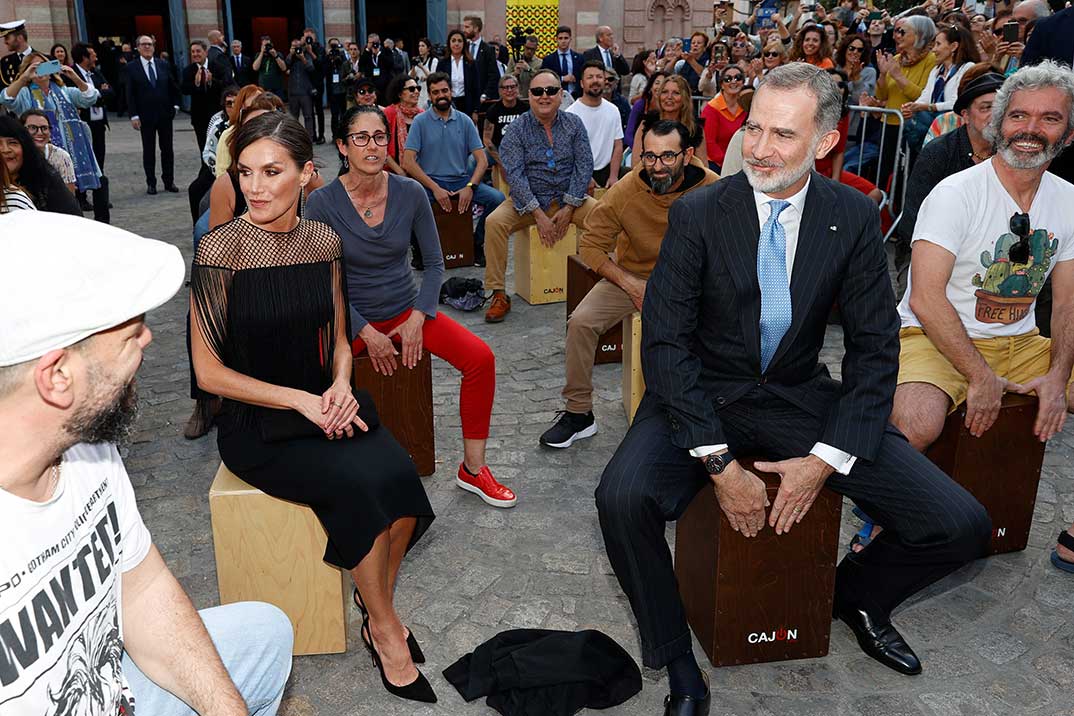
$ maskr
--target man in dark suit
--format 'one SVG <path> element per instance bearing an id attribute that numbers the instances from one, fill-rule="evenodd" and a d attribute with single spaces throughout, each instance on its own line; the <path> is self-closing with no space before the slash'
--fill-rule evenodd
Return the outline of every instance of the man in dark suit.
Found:
<path id="1" fill-rule="evenodd" d="M 184 69 L 180 85 L 182 93 L 191 97 L 190 116 L 200 154 L 204 149 L 208 125 L 212 115 L 219 111 L 221 90 L 224 85 L 218 80 L 209 63 L 206 44 L 199 39 L 191 43 L 190 51 L 192 62 Z"/>
<path id="2" fill-rule="evenodd" d="M 71 55 L 75 71 L 86 84 L 100 91 L 100 96 L 94 106 L 79 110 L 80 119 L 88 124 L 91 134 L 93 151 L 102 174 L 100 178 L 101 186 L 94 191 L 92 208 L 96 219 L 105 223 L 110 223 L 107 178 L 104 174 L 106 151 L 106 133 L 108 126 L 108 120 L 105 108 L 112 100 L 115 92 L 99 70 L 97 62 L 97 55 L 94 48 L 84 43 L 76 43 L 72 48 Z M 89 208 L 84 191 L 79 193 L 80 207 L 85 211 Z"/>
<path id="3" fill-rule="evenodd" d="M 614 32 L 610 26 L 601 26 L 596 29 L 596 45 L 582 53 L 583 62 L 596 60 L 600 62 L 608 69 L 614 70 L 622 78 L 628 75 L 630 71 L 629 65 L 615 44 Z"/>
<path id="4" fill-rule="evenodd" d="M 207 49 L 208 68 L 213 72 L 219 87 L 225 87 L 235 82 L 233 68 L 229 60 L 229 49 L 220 30 L 214 29 L 207 33 L 208 44 Z"/>
<path id="5" fill-rule="evenodd" d="M 581 72 L 584 61 L 581 54 L 575 51 L 570 47 L 572 40 L 572 29 L 567 26 L 559 26 L 557 30 L 556 38 L 557 50 L 543 58 L 541 69 L 549 69 L 560 74 L 564 91 L 569 93 L 576 99 L 581 96 L 582 90 L 580 80 Z"/>
<path id="6" fill-rule="evenodd" d="M 161 158 L 161 175 L 166 192 L 179 192 L 174 182 L 174 164 L 172 124 L 180 102 L 180 89 L 167 64 L 154 56 L 155 43 L 151 37 L 143 35 L 137 39 L 138 56 L 127 64 L 125 69 L 127 78 L 126 91 L 132 126 L 142 134 L 143 163 L 147 184 L 147 194 L 156 194 L 155 157 L 154 142 L 159 143 Z"/>
<path id="7" fill-rule="evenodd" d="M 386 97 L 386 89 L 394 74 L 394 61 L 392 55 L 382 48 L 379 35 L 375 33 L 370 33 L 367 39 L 367 46 L 359 58 L 359 71 L 364 77 L 368 78 L 373 82 L 379 97 Z"/>
<path id="8" fill-rule="evenodd" d="M 499 74 L 497 62 L 496 49 L 482 38 L 483 22 L 480 17 L 471 15 L 463 18 L 462 31 L 467 40 L 467 49 L 474 61 L 476 66 L 480 91 L 480 104 L 476 108 L 483 113 L 483 106 L 485 102 L 499 100 L 498 90 Z"/>
<path id="9" fill-rule="evenodd" d="M 803 518 L 824 486 L 852 499 L 870 514 L 882 514 L 886 529 L 861 552 L 846 556 L 837 569 L 835 613 L 851 628 L 866 654 L 904 674 L 920 673 L 920 662 L 890 622 L 891 611 L 906 598 L 985 552 L 992 528 L 986 512 L 976 500 L 919 453 L 888 423 L 898 369 L 899 329 L 875 203 L 811 169 L 837 142 L 842 93 L 827 73 L 803 62 L 772 69 L 754 99 L 744 141 L 744 171 L 686 195 L 671 207 L 668 232 L 644 296 L 642 358 L 647 390 L 630 429 L 605 471 L 595 496 L 609 559 L 637 618 L 645 666 L 669 669 L 670 713 L 680 716 L 707 714 L 711 695 L 691 651 L 691 640 L 664 532 L 666 522 L 678 519 L 699 490 L 711 485 L 732 528 L 750 538 L 765 528 L 766 491 L 762 481 L 736 461 L 736 457 L 761 456 L 757 469 L 781 474 L 781 485 L 766 523 L 781 535 Z M 845 348 L 841 384 L 831 378 L 819 357 L 831 305 L 841 305 Z"/>
<path id="10" fill-rule="evenodd" d="M 252 84 L 256 83 L 256 74 L 252 68 L 252 61 L 248 55 L 243 54 L 243 43 L 239 40 L 233 40 L 231 43 L 231 52 L 228 56 L 228 62 L 233 73 L 234 81 L 240 88 L 248 84 Z"/>

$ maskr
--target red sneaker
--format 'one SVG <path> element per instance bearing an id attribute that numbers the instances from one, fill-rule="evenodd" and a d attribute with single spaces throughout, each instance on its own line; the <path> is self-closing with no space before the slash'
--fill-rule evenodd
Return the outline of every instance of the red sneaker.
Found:
<path id="1" fill-rule="evenodd" d="M 467 472 L 464 463 L 459 466 L 456 482 L 457 486 L 480 497 L 483 501 L 494 507 L 507 508 L 513 507 L 517 501 L 516 495 L 513 491 L 497 482 L 487 466 L 483 466 L 476 476 L 472 476 Z"/>

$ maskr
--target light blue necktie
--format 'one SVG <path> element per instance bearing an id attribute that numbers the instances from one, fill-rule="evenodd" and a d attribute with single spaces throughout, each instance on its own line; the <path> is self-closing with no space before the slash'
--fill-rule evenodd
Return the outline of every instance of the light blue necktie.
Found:
<path id="1" fill-rule="evenodd" d="M 791 324 L 792 310 L 786 261 L 786 234 L 778 219 L 782 211 L 791 205 L 785 200 L 773 200 L 768 202 L 771 208 L 771 214 L 761 231 L 758 247 L 757 269 L 761 298 L 760 329 L 761 335 L 761 363 L 762 373 L 766 371 L 779 344 Z"/>

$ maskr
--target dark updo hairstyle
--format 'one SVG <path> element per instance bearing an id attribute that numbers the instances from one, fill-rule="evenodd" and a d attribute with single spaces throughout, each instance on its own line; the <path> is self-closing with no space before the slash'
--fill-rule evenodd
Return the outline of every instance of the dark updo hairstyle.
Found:
<path id="1" fill-rule="evenodd" d="M 386 106 L 394 105 L 400 102 L 403 92 L 403 88 L 407 82 L 412 80 L 417 83 L 417 81 L 406 73 L 402 73 L 393 78 L 389 84 L 386 91 Z"/>
<path id="2" fill-rule="evenodd" d="M 9 176 L 10 179 L 26 190 L 37 208 L 42 211 L 48 205 L 50 181 L 50 175 L 56 174 L 55 170 L 49 165 L 42 152 L 38 150 L 29 133 L 16 117 L 8 114 L 0 114 L 0 138 L 8 138 L 16 140 L 22 148 L 22 165 L 16 176 Z M 55 176 L 56 182 L 60 183 L 58 175 Z"/>
<path id="3" fill-rule="evenodd" d="M 242 152 L 253 143 L 263 139 L 269 139 L 284 148 L 295 163 L 300 168 L 313 159 L 313 144 L 306 129 L 294 118 L 286 112 L 270 112 L 249 120 L 236 129 L 233 162 L 233 166 L 237 165 Z"/>

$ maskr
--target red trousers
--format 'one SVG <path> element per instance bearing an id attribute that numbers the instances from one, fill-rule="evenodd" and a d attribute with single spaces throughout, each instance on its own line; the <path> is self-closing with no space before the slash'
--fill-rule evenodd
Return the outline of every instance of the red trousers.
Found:
<path id="1" fill-rule="evenodd" d="M 446 361 L 462 373 L 460 408 L 463 435 L 464 439 L 487 439 L 495 390 L 495 356 L 487 344 L 463 326 L 442 312 L 438 312 L 437 317 L 425 320 L 423 330 L 423 347 L 430 353 Z M 370 325 L 377 330 L 386 334 L 404 322 L 410 315 L 413 309 L 407 309 L 404 313 L 385 321 L 371 321 Z M 352 354 L 356 356 L 365 351 L 365 342 L 358 336 L 352 344 Z M 394 343 L 401 343 L 401 338 L 397 335 L 391 337 Z"/>

